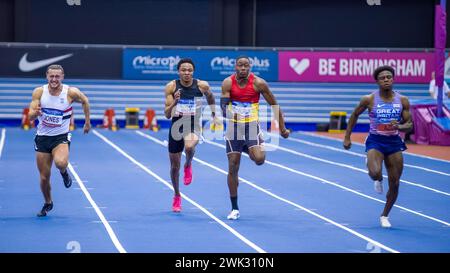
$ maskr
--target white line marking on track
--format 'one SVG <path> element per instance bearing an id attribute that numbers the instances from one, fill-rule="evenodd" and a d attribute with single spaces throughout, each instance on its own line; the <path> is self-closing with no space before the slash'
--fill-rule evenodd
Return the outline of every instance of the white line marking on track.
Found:
<path id="1" fill-rule="evenodd" d="M 306 135 L 314 137 L 326 139 L 335 141 L 342 142 L 342 140 L 335 138 L 319 135 L 313 133 L 303 132 L 297 132 L 300 134 Z M 436 158 L 429 156 L 422 155 L 406 152 L 404 152 L 404 153 L 412 156 L 434 160 L 443 162 L 450 163 L 450 161 L 442 159 Z M 352 142 L 352 145 L 365 146 L 365 145 L 360 143 L 354 142 Z"/>
<path id="2" fill-rule="evenodd" d="M 316 143 L 291 137 L 287 140 L 304 144 L 315 147 L 319 147 L 322 148 L 352 155 L 360 157 L 366 158 L 366 154 L 364 154 L 358 153 L 343 149 L 344 148 L 338 148 L 331 146 Z M 431 169 L 415 165 L 407 164 L 405 162 L 404 166 L 412 168 L 414 168 L 438 174 L 448 176 L 450 176 L 450 173 L 448 173 Z M 269 133 L 269 135 L 274 135 L 270 133 Z"/>
<path id="3" fill-rule="evenodd" d="M 1 158 L 4 145 L 6 137 L 6 130 L 4 127 L 1 131 L 0 144 L 0 158 Z"/>
<path id="4" fill-rule="evenodd" d="M 312 211 L 291 201 L 281 197 L 264 189 L 249 181 L 239 176 L 239 180 L 249 185 L 254 188 L 267 194 L 279 200 L 289 204 L 310 214 L 325 221 L 326 222 L 344 230 L 362 239 L 388 251 L 394 253 L 398 253 L 398 251 L 382 244 L 358 232 L 344 226 L 330 219 Z M 207 166 L 225 175 L 228 175 L 228 172 L 202 160 L 196 157 L 192 159 Z M 138 131 L 135 132 L 140 135 L 161 145 L 165 146 L 163 142 L 158 139 Z"/>
<path id="5" fill-rule="evenodd" d="M 87 199 L 91 205 L 94 209 L 101 221 L 105 227 L 108 234 L 116 248 L 120 253 L 126 253 L 126 251 L 123 247 L 119 240 L 103 214 L 91 196 L 89 192 L 84 185 L 78 174 L 75 171 L 72 165 L 69 162 L 68 167 L 69 169 L 81 188 Z"/>
<path id="6" fill-rule="evenodd" d="M 252 242 L 242 235 L 237 231 L 218 218 L 199 204 L 184 194 L 182 192 L 181 194 L 184 199 L 200 209 L 201 211 L 214 220 L 246 244 L 255 250 L 260 253 L 265 253 L 267 252 Z M 111 146 L 117 151 L 139 167 L 147 173 L 149 174 L 165 185 L 169 188 L 173 190 L 171 183 L 163 179 L 158 175 L 149 169 L 129 155 L 119 147 L 112 142 L 107 138 L 93 129 L 93 133 L 105 142 Z M 161 145 L 164 145 L 163 142 L 160 142 Z"/>
<path id="7" fill-rule="evenodd" d="M 283 165 L 278 163 L 272 162 L 268 160 L 265 160 L 265 163 L 275 166 L 300 175 L 312 178 L 312 179 L 320 181 L 324 183 L 338 187 L 346 191 L 351 192 L 364 197 L 384 204 L 385 201 L 369 196 L 352 189 L 343 186 L 338 183 L 329 181 L 330 180 L 323 179 L 319 177 L 305 173 Z M 450 223 L 418 212 L 399 205 L 395 205 L 393 206 L 403 210 L 423 217 L 450 226 Z M 224 149 L 225 145 L 220 144 L 210 141 L 204 141 L 207 143 Z M 242 155 L 248 157 L 248 155 L 243 153 Z"/>
<path id="8" fill-rule="evenodd" d="M 352 166 L 347 164 L 339 163 L 325 159 L 305 154 L 291 149 L 282 147 L 283 146 L 268 144 L 264 144 L 267 146 L 271 147 L 299 156 L 318 161 L 337 166 L 345 168 L 347 168 L 367 174 L 368 172 L 367 170 Z M 450 196 L 450 193 L 432 188 L 424 185 L 412 182 L 402 179 L 400 179 L 400 181 L 406 184 L 418 187 L 441 194 L 448 196 Z M 387 175 L 383 175 L 383 177 L 387 179 Z M 212 141 L 208 141 L 206 142 L 210 142 Z"/>

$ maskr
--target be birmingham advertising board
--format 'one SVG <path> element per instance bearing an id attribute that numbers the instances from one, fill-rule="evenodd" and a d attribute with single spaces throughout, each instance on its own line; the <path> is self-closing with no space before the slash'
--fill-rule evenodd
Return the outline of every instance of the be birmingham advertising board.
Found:
<path id="1" fill-rule="evenodd" d="M 221 81 L 230 75 L 235 72 L 235 58 L 241 55 L 245 55 L 249 57 L 252 67 L 252 72 L 268 81 L 278 81 L 278 54 L 273 51 L 252 51 L 248 50 L 244 51 L 226 50 L 198 50 L 176 49 L 125 49 L 123 53 L 123 79 L 130 79 L 172 80 L 178 78 L 177 65 L 180 59 L 188 57 L 194 61 L 195 65 L 194 77 L 204 80 L 217 81 Z"/>
<path id="2" fill-rule="evenodd" d="M 313 52 L 291 51 L 279 51 L 279 81 L 298 82 L 374 82 L 372 74 L 376 67 L 383 65 L 391 65 L 396 71 L 395 82 L 404 83 L 429 83 L 431 78 L 431 74 L 434 70 L 434 54 L 423 52 Z"/>

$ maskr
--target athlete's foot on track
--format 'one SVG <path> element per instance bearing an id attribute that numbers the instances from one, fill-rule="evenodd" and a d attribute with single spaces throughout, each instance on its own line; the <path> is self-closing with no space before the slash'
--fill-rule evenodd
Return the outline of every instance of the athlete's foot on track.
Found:
<path id="1" fill-rule="evenodd" d="M 53 202 L 49 203 L 44 203 L 44 204 L 41 210 L 37 215 L 38 217 L 42 217 L 46 216 L 49 211 L 52 210 L 53 206 Z"/>
<path id="2" fill-rule="evenodd" d="M 61 175 L 63 178 L 64 184 L 66 188 L 70 188 L 72 184 L 72 179 L 69 174 L 67 170 L 66 171 L 64 174 L 62 172 Z"/>

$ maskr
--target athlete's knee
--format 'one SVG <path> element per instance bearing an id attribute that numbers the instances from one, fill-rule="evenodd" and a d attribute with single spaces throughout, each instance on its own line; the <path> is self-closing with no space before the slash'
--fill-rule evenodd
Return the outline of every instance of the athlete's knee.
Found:
<path id="1" fill-rule="evenodd" d="M 54 160 L 55 166 L 59 169 L 63 169 L 67 168 L 68 164 L 68 163 L 67 159 L 61 158 L 55 158 Z"/>
<path id="2" fill-rule="evenodd" d="M 399 186 L 398 184 L 394 184 L 389 187 L 389 191 L 396 193 L 400 192 L 399 191 Z"/>
<path id="3" fill-rule="evenodd" d="M 180 163 L 178 162 L 172 162 L 171 165 L 170 169 L 172 173 L 173 172 L 179 172 L 180 168 Z"/>
<path id="4" fill-rule="evenodd" d="M 236 175 L 238 173 L 239 169 L 239 163 L 233 162 L 229 162 L 229 174 L 232 175 Z"/>
<path id="5" fill-rule="evenodd" d="M 375 167 L 371 167 L 370 169 L 369 167 L 368 173 L 370 177 L 374 180 L 381 180 L 382 178 L 382 172 L 381 168 Z"/>
<path id="6" fill-rule="evenodd" d="M 389 178 L 389 189 L 397 192 L 399 189 L 400 182 L 399 179 L 393 178 Z"/>
<path id="7" fill-rule="evenodd" d="M 230 166 L 229 170 L 229 174 L 232 175 L 237 175 L 239 170 L 239 167 L 237 166 Z"/>
<path id="8" fill-rule="evenodd" d="M 254 161 L 258 166 L 264 164 L 265 160 L 265 156 L 263 155 L 264 156 L 259 156 L 255 157 Z"/>
<path id="9" fill-rule="evenodd" d="M 50 180 L 50 175 L 48 174 L 40 174 L 40 183 L 43 184 L 49 184 Z"/>
<path id="10" fill-rule="evenodd" d="M 187 145 L 185 145 L 185 152 L 188 153 L 193 153 L 195 150 L 195 145 L 191 144 Z"/>

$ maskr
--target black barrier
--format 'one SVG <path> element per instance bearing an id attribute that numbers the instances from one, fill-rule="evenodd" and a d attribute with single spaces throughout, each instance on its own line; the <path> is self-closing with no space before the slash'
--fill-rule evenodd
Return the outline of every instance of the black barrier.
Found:
<path id="1" fill-rule="evenodd" d="M 122 77 L 122 48 L 78 46 L 58 46 L 46 47 L 45 45 L 37 46 L 10 46 L 2 45 L 0 48 L 0 77 L 44 77 L 47 66 L 56 63 L 64 67 L 66 75 L 71 78 L 119 79 Z"/>

